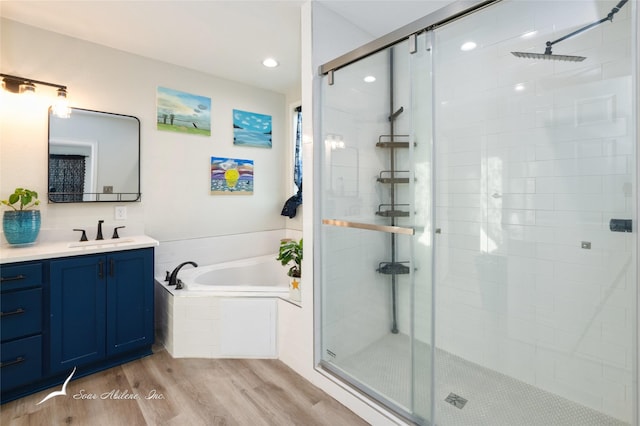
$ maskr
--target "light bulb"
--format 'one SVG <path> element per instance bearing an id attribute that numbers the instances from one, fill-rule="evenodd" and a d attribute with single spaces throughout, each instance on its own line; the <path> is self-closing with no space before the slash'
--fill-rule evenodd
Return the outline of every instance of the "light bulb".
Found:
<path id="1" fill-rule="evenodd" d="M 54 115 L 60 118 L 69 118 L 71 114 L 71 110 L 68 104 L 67 93 L 65 89 L 61 88 L 57 90 L 58 95 L 52 109 Z"/>
<path id="2" fill-rule="evenodd" d="M 32 82 L 27 82 L 19 85 L 19 93 L 27 95 L 31 95 L 35 94 L 35 86 Z"/>

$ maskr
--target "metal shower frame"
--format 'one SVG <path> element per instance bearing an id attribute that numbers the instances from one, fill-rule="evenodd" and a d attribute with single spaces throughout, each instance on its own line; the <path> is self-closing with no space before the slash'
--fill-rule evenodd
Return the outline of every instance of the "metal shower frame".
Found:
<path id="1" fill-rule="evenodd" d="M 397 43 L 419 34 L 423 32 L 432 30 L 447 23 L 451 22 L 478 10 L 499 2 L 502 0 L 459 0 L 415 21 L 408 24 L 392 32 L 321 65 L 318 71 L 321 76 L 328 75 L 329 79 L 329 84 L 333 84 L 333 72 L 363 58 L 385 49 Z"/>

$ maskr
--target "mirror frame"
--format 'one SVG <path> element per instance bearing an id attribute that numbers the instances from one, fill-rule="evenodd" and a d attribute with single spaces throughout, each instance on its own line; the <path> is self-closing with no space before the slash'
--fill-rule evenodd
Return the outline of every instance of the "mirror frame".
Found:
<path id="1" fill-rule="evenodd" d="M 58 192 L 49 193 L 50 185 L 50 165 L 49 167 L 51 152 L 51 119 L 53 111 L 51 106 L 48 112 L 48 130 L 47 145 L 48 149 L 47 158 L 47 198 L 49 203 L 84 203 L 107 202 L 137 202 L 141 201 L 141 179 L 140 175 L 141 151 L 141 122 L 136 116 L 94 110 L 79 108 L 71 108 L 71 113 L 73 117 L 74 111 L 100 114 L 110 116 L 122 117 L 135 120 L 137 124 L 137 192 L 114 192 L 110 193 L 100 192 L 84 192 L 80 193 Z M 93 196 L 94 199 L 88 200 L 67 200 L 51 199 L 58 195 L 78 195 L 80 194 Z M 122 195 L 128 195 L 135 199 L 122 199 Z M 101 196 L 109 196 L 111 199 L 100 199 Z M 118 199 L 113 199 L 114 195 Z"/>

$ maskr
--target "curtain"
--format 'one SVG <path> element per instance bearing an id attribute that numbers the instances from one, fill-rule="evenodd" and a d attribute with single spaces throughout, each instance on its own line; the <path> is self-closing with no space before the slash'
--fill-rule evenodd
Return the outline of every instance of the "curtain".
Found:
<path id="1" fill-rule="evenodd" d="M 49 154 L 49 197 L 51 201 L 60 202 L 74 202 L 83 201 L 84 186 L 85 178 L 85 156 L 79 155 L 71 155 Z"/>
<path id="2" fill-rule="evenodd" d="M 302 128 L 302 110 L 300 106 L 295 109 L 296 115 L 296 130 L 294 156 L 294 182 L 297 188 L 297 193 L 288 199 L 285 203 L 282 210 L 281 215 L 291 218 L 296 216 L 298 206 L 302 204 L 302 159 L 301 150 Z"/>

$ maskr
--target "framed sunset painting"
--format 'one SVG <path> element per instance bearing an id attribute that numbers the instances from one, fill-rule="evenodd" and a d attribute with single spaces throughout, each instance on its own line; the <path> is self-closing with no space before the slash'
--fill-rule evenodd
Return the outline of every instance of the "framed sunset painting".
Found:
<path id="1" fill-rule="evenodd" d="M 252 195 L 254 184 L 254 164 L 253 160 L 237 159 L 222 157 L 211 157 L 210 166 L 210 191 L 211 195 Z"/>

